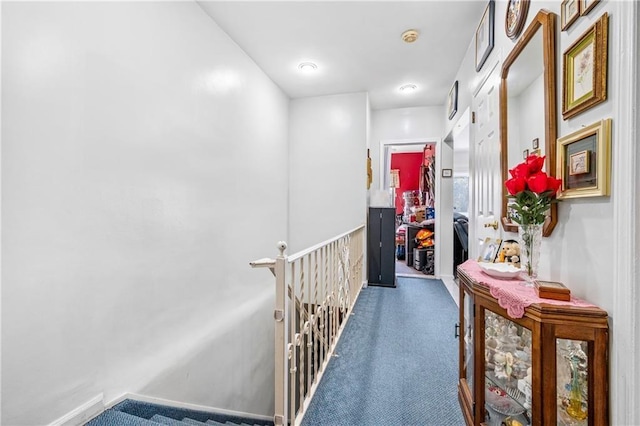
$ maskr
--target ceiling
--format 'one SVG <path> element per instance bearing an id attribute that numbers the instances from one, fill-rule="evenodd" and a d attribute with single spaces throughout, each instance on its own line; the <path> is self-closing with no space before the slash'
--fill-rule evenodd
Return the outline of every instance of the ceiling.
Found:
<path id="1" fill-rule="evenodd" d="M 421 106 L 444 105 L 457 71 L 469 46 L 486 5 L 485 1 L 286 1 L 250 1 L 198 1 L 200 5 L 219 25 L 289 97 L 296 98 L 368 91 L 372 109 L 383 109 Z M 410 44 L 404 42 L 400 36 L 407 29 L 419 30 L 419 39 Z M 312 61 L 318 65 L 314 73 L 303 73 L 297 68 L 302 61 Z M 400 92 L 399 88 L 406 84 L 414 84 L 418 89 L 409 94 Z"/>

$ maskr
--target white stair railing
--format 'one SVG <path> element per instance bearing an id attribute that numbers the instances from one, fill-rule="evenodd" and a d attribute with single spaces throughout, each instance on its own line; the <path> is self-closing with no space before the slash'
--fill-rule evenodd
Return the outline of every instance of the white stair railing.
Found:
<path id="1" fill-rule="evenodd" d="M 275 425 L 299 425 L 332 355 L 362 286 L 364 250 L 364 224 L 350 231 L 290 256 L 285 255 L 286 242 L 278 242 L 279 256 L 275 259 L 264 258 L 250 263 L 252 267 L 267 267 L 274 273 L 276 280 L 276 295 L 274 315 L 275 327 Z"/>

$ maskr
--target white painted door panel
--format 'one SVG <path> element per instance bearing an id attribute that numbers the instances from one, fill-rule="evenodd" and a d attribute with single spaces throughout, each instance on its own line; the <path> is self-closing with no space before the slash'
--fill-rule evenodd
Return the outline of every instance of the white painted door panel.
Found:
<path id="1" fill-rule="evenodd" d="M 499 135 L 499 75 L 500 67 L 497 63 L 473 98 L 473 109 L 475 113 L 475 127 L 472 160 L 475 178 L 473 183 L 474 201 L 474 241 L 469 242 L 476 250 L 474 256 L 481 252 L 482 246 L 486 238 L 500 238 L 500 228 L 498 222 L 500 216 L 501 200 L 500 146 Z"/>

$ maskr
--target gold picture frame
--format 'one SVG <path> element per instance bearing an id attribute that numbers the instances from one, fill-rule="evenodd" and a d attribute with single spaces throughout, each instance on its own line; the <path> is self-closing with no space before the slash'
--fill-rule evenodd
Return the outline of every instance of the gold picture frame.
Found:
<path id="1" fill-rule="evenodd" d="M 564 0 L 561 4 L 561 30 L 565 31 L 577 20 L 580 15 L 580 8 L 581 4 L 580 0 Z"/>
<path id="2" fill-rule="evenodd" d="M 611 119 L 604 119 L 563 137 L 557 140 L 557 153 L 556 176 L 562 179 L 562 185 L 557 197 L 559 199 L 602 196 L 610 196 L 611 150 Z"/>
<path id="3" fill-rule="evenodd" d="M 487 237 L 484 242 L 481 249 L 481 253 L 477 260 L 479 262 L 483 262 L 494 263 L 495 260 L 501 245 L 502 240 L 493 238 Z"/>
<path id="4" fill-rule="evenodd" d="M 563 84 L 562 113 L 564 121 L 606 100 L 607 96 L 608 28 L 608 14 L 604 13 L 601 18 L 576 40 L 563 54 Z"/>
<path id="5" fill-rule="evenodd" d="M 580 0 L 580 15 L 583 16 L 587 15 L 600 1 L 601 0 Z"/>

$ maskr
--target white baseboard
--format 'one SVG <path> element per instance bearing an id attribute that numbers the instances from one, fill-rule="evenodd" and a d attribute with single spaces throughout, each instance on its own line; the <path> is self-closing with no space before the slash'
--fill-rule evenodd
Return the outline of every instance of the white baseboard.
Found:
<path id="1" fill-rule="evenodd" d="M 455 281 L 453 275 L 441 275 L 441 279 L 453 299 L 459 308 L 459 289 L 458 285 Z"/>
<path id="2" fill-rule="evenodd" d="M 78 426 L 83 425 L 90 420 L 100 414 L 105 410 L 104 399 L 103 393 L 101 393 L 89 401 L 65 415 L 52 422 L 49 426 Z"/>
<path id="3" fill-rule="evenodd" d="M 107 408 L 110 408 L 127 399 L 177 408 L 181 408 L 191 410 L 212 413 L 232 416 L 249 418 L 268 421 L 273 421 L 273 417 L 224 409 L 181 402 L 131 393 L 126 393 L 107 404 Z"/>

